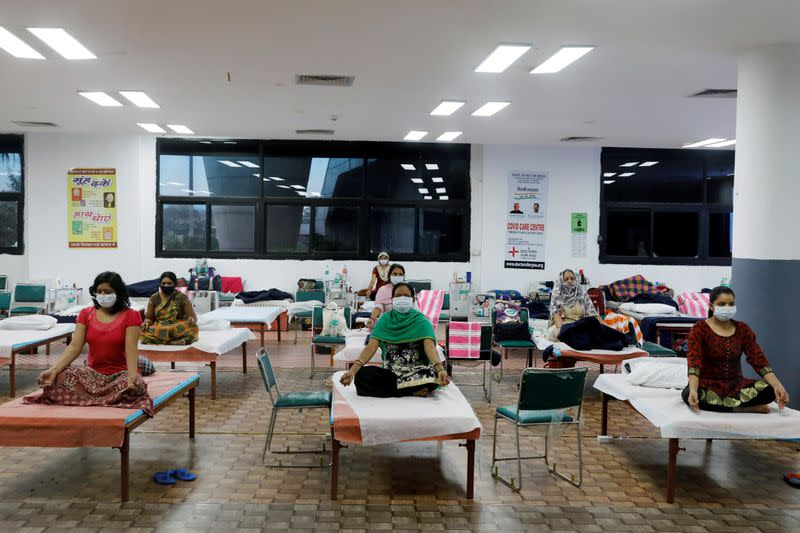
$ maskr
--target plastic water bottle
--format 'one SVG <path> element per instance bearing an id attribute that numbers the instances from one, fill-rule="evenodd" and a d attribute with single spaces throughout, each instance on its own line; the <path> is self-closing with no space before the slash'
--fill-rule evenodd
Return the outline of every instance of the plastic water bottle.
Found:
<path id="1" fill-rule="evenodd" d="M 330 266 L 327 264 L 326 263 L 324 274 L 324 279 L 325 281 L 329 281 L 330 279 Z"/>
<path id="2" fill-rule="evenodd" d="M 728 279 L 727 277 L 722 277 L 720 284 L 722 286 L 727 287 L 729 286 Z"/>

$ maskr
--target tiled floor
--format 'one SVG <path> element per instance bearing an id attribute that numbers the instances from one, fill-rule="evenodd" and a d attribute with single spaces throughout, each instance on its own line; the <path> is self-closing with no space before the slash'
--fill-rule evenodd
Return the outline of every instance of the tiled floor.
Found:
<path id="1" fill-rule="evenodd" d="M 233 353 L 218 375 L 219 399 L 210 401 L 207 369 L 202 374 L 197 407 L 197 437 L 193 443 L 186 437 L 187 407 L 181 400 L 138 429 L 132 438 L 131 503 L 119 504 L 118 451 L 101 449 L 0 448 L 0 531 L 132 531 L 332 530 L 489 531 L 800 531 L 800 492 L 783 484 L 781 473 L 800 469 L 797 443 L 738 441 L 686 441 L 679 457 L 678 488 L 675 505 L 664 504 L 666 443 L 646 420 L 618 401 L 610 405 L 610 432 L 618 438 L 607 444 L 598 443 L 600 397 L 588 387 L 585 405 L 583 487 L 576 488 L 551 476 L 540 461 L 525 463 L 520 494 L 494 481 L 490 474 L 493 410 L 498 405 L 514 402 L 522 353 L 506 361 L 507 377 L 495 389 L 494 403 L 486 404 L 478 388 L 463 388 L 483 424 L 474 501 L 464 499 L 466 453 L 453 442 L 345 448 L 342 452 L 339 502 L 329 501 L 329 469 L 263 467 L 259 461 L 270 406 L 251 356 L 251 373 L 241 374 L 239 353 Z M 267 342 L 283 391 L 321 389 L 324 373 L 308 380 L 308 337 L 294 345 L 290 340 Z M 279 416 L 275 445 L 313 449 L 325 441 L 327 415 L 318 410 Z M 186 465 L 199 475 L 197 481 L 165 488 L 150 481 L 153 471 Z M 22 358 L 17 383 L 23 393 L 33 390 L 36 374 L 46 363 L 44 355 Z M 556 462 L 567 471 L 576 464 L 576 445 L 565 437 L 556 440 Z M 509 426 L 500 426 L 500 453 L 509 453 L 513 442 Z M 522 446 L 529 451 L 542 449 L 543 439 L 526 431 Z M 456 368 L 456 382 L 476 379 L 479 373 Z M 0 370 L 0 394 L 7 394 L 8 372 Z M 294 464 L 307 464 L 314 456 L 301 456 Z M 502 472 L 516 476 L 508 464 Z"/>

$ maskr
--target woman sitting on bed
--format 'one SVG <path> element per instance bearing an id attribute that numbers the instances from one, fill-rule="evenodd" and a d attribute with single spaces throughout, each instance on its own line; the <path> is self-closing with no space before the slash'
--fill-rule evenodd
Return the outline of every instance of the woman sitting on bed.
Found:
<path id="1" fill-rule="evenodd" d="M 111 272 L 104 272 L 97 276 L 89 290 L 95 306 L 82 310 L 78 317 L 72 340 L 60 359 L 51 367 L 39 375 L 38 384 L 44 389 L 41 393 L 23 398 L 25 403 L 35 403 L 86 406 L 109 406 L 141 409 L 152 415 L 152 401 L 147 392 L 147 386 L 137 372 L 137 344 L 141 319 L 139 312 L 131 310 L 126 286 L 118 274 Z M 71 366 L 72 362 L 79 357 L 86 342 L 89 346 L 87 366 L 77 365 Z"/>
<path id="2" fill-rule="evenodd" d="M 596 316 L 600 319 L 599 315 L 586 291 L 578 283 L 575 273 L 568 269 L 562 272 L 554 284 L 550 305 L 550 326 L 547 333 L 548 340 L 555 341 L 563 325 L 569 323 L 575 322 L 587 316 Z"/>
<path id="3" fill-rule="evenodd" d="M 199 330 L 196 324 L 197 318 L 191 303 L 185 294 L 176 290 L 177 276 L 172 272 L 164 272 L 160 277 L 160 290 L 152 296 L 148 303 L 145 320 L 142 324 L 142 331 L 140 335 L 140 343 L 147 344 L 190 345 L 198 340 Z"/>
<path id="4" fill-rule="evenodd" d="M 729 287 L 721 286 L 711 290 L 710 299 L 712 316 L 704 321 L 700 321 L 691 329 L 688 340 L 688 386 L 683 390 L 682 397 L 692 409 L 725 412 L 746 412 L 769 413 L 768 404 L 776 400 L 781 410 L 789 401 L 788 394 L 774 373 L 756 340 L 755 334 L 745 323 L 733 320 L 736 310 L 734 293 Z M 763 379 L 758 380 L 743 378 L 741 368 L 741 357 L 744 352 L 747 361 Z"/>
<path id="5" fill-rule="evenodd" d="M 393 286 L 393 309 L 382 314 L 359 358 L 339 381 L 345 386 L 354 381 L 358 394 L 362 396 L 384 397 L 417 396 L 426 397 L 440 385 L 445 386 L 451 381 L 439 359 L 433 326 L 423 313 L 413 308 L 414 290 L 408 283 L 400 282 Z M 383 367 L 365 366 L 372 358 L 380 346 L 383 356 Z"/>

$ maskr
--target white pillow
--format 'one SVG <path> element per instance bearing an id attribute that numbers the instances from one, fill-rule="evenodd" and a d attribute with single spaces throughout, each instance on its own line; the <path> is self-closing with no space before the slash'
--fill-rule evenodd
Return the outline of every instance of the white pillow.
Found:
<path id="1" fill-rule="evenodd" d="M 35 330 L 42 331 L 51 329 L 57 324 L 57 320 L 53 317 L 46 315 L 31 315 L 25 316 L 13 317 L 0 321 L 0 329 L 11 330 Z"/>
<path id="2" fill-rule="evenodd" d="M 198 327 L 200 331 L 218 331 L 230 329 L 231 325 L 230 321 L 222 319 L 212 319 L 214 320 L 206 319 L 207 320 L 198 319 Z"/>
<path id="3" fill-rule="evenodd" d="M 621 305 L 620 310 L 628 310 L 639 313 L 650 315 L 670 315 L 677 314 L 677 310 L 676 308 L 666 304 L 651 303 L 645 304 L 637 304 L 628 302 Z"/>
<path id="4" fill-rule="evenodd" d="M 672 389 L 684 389 L 688 383 L 688 372 L 686 359 L 675 357 L 665 357 L 663 358 L 640 358 L 623 362 L 623 371 L 626 375 L 626 380 L 631 384 L 646 387 Z"/>

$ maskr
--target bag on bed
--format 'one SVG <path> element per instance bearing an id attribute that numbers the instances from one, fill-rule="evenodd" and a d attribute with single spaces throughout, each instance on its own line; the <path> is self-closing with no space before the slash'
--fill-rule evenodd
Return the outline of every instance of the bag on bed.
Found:
<path id="1" fill-rule="evenodd" d="M 495 305 L 495 323 L 498 324 L 509 322 L 521 322 L 520 311 L 522 307 L 521 302 L 517 301 L 498 300 Z"/>
<path id="2" fill-rule="evenodd" d="M 299 279 L 297 283 L 299 291 L 310 291 L 315 290 L 316 284 L 316 280 L 312 279 Z"/>
<path id="3" fill-rule="evenodd" d="M 330 302 L 323 310 L 323 327 L 321 335 L 328 336 L 343 336 L 349 329 L 344 316 L 344 309 L 339 307 L 335 302 Z"/>

